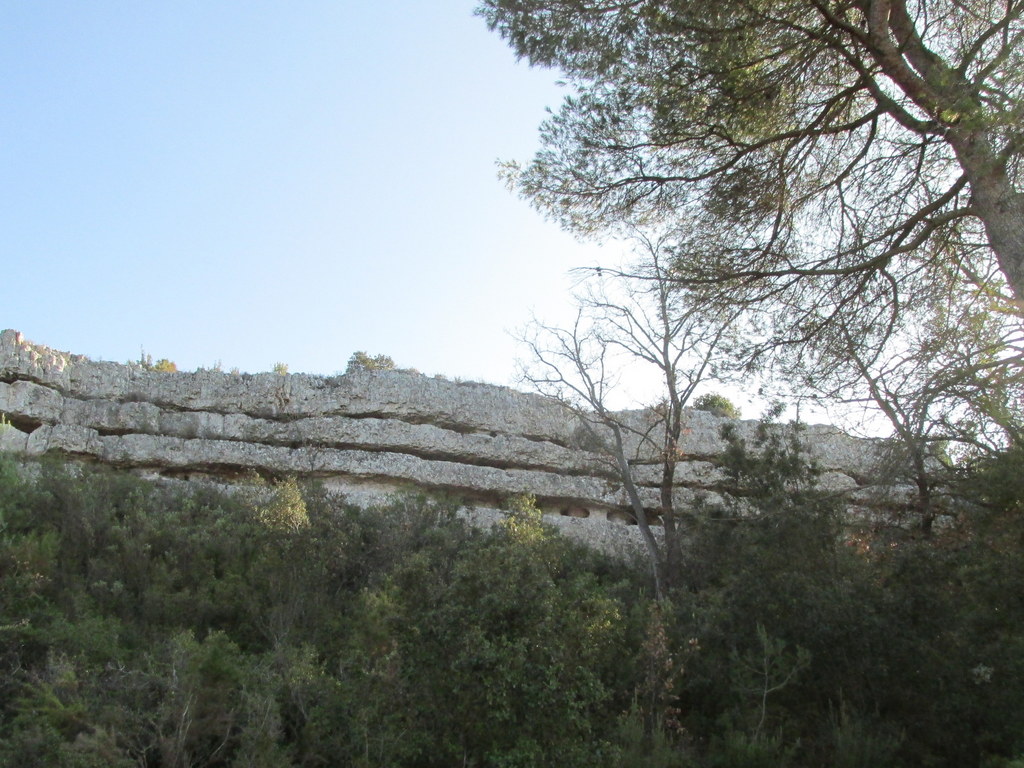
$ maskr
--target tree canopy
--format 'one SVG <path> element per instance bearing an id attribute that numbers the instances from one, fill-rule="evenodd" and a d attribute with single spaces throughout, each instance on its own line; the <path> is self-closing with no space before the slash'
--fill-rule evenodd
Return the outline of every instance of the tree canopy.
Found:
<path id="1" fill-rule="evenodd" d="M 1018 303 L 1024 298 L 1024 196 L 1021 192 L 1022 122 L 1024 1 L 1008 0 L 728 0 L 713 3 L 672 0 L 482 0 L 478 12 L 530 63 L 564 71 L 574 91 L 542 127 L 542 147 L 529 165 L 508 165 L 512 183 L 537 206 L 577 232 L 594 232 L 624 223 L 680 226 L 680 278 L 692 285 L 728 283 L 731 295 L 756 302 L 768 298 L 784 310 L 793 341 L 803 338 L 844 310 L 898 305 L 905 285 L 928 283 L 933 275 L 950 271 Z"/>

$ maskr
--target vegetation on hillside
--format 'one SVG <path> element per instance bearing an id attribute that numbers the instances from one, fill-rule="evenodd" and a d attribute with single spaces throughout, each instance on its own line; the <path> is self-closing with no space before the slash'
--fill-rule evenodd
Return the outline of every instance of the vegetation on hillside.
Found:
<path id="1" fill-rule="evenodd" d="M 528 500 L 516 500 L 505 523 L 491 531 L 470 529 L 444 504 L 408 498 L 370 513 L 344 507 L 318 489 L 289 481 L 226 494 L 209 488 L 151 485 L 124 473 L 45 462 L 27 475 L 0 463 L 0 764 L 24 766 L 524 766 L 724 767 L 729 766 L 1009 766 L 1024 753 L 1024 601 L 1019 454 L 1006 454 L 964 487 L 979 503 L 956 527 L 927 539 L 843 530 L 834 501 L 817 490 L 786 439 L 749 450 L 735 442 L 728 468 L 744 507 L 702 510 L 671 594 L 654 604 L 648 569 L 613 562 L 552 534 Z"/>

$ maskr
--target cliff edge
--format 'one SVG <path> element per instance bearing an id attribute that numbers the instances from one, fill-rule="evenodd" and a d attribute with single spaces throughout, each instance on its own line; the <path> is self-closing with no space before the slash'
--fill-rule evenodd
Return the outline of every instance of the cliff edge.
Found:
<path id="1" fill-rule="evenodd" d="M 452 493 L 474 507 L 500 508 L 511 494 L 530 493 L 550 517 L 587 518 L 587 522 L 628 519 L 626 497 L 608 458 L 588 448 L 580 420 L 561 405 L 539 396 L 491 385 L 457 382 L 400 371 L 366 371 L 331 377 L 276 373 L 238 374 L 209 370 L 163 373 L 138 365 L 96 361 L 29 342 L 16 330 L 0 332 L 0 410 L 9 426 L 0 433 L 0 449 L 31 455 L 56 453 L 162 476 L 232 480 L 252 471 L 271 478 L 290 475 L 320 479 L 332 490 L 349 495 L 355 503 L 369 503 L 400 490 Z M 882 503 L 869 483 L 881 456 L 879 442 L 853 438 L 832 427 L 812 424 L 803 434 L 813 457 L 824 471 L 824 486 L 846 495 L 853 510 Z M 693 409 L 687 413 L 676 493 L 682 509 L 697 496 L 720 493 L 724 477 L 717 464 L 726 446 L 719 433 L 724 419 Z M 657 509 L 656 467 L 637 467 L 650 509 Z M 753 435 L 756 422 L 737 422 L 741 434 Z"/>

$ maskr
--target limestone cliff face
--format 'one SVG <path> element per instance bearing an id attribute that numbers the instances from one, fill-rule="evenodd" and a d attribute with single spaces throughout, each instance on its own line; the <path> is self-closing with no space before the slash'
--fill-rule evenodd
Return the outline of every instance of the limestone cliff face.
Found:
<path id="1" fill-rule="evenodd" d="M 502 387 L 454 382 L 400 371 L 368 372 L 329 377 L 294 374 L 231 374 L 215 371 L 160 373 L 135 365 L 95 361 L 30 343 L 11 329 L 0 334 L 0 410 L 12 427 L 0 432 L 0 448 L 35 455 L 53 452 L 174 477 L 210 476 L 226 479 L 252 470 L 270 476 L 294 475 L 320 478 L 332 489 L 350 494 L 358 503 L 403 489 L 449 492 L 481 507 L 498 507 L 512 494 L 531 493 L 551 516 L 620 520 L 628 502 L 607 457 L 586 447 L 585 431 L 575 416 L 550 400 Z M 872 505 L 875 494 L 865 485 L 880 457 L 878 443 L 852 438 L 829 426 L 809 426 L 805 435 L 829 488 L 848 494 L 852 505 Z M 723 420 L 704 411 L 688 412 L 676 494 L 684 506 L 698 494 L 717 494 L 723 478 L 716 461 L 725 448 L 719 432 Z M 657 508 L 654 466 L 637 470 L 651 508 Z M 755 422 L 739 422 L 738 429 L 752 435 Z"/>

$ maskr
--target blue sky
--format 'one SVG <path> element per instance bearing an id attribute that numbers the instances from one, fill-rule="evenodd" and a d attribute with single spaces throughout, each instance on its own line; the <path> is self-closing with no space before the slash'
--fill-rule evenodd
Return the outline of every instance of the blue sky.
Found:
<path id="1" fill-rule="evenodd" d="M 528 160 L 537 146 L 537 126 L 563 96 L 557 72 L 527 68 L 473 13 L 474 0 L 395 0 L 384 4 L 350 0 L 122 2 L 116 1 L 8 3 L 0 27 L 0 260 L 4 281 L 0 326 L 16 328 L 38 343 L 107 360 L 138 359 L 141 350 L 189 369 L 215 365 L 257 372 L 284 361 L 292 372 L 335 373 L 356 349 L 391 355 L 398 364 L 435 374 L 509 384 L 520 349 L 507 332 L 527 323 L 532 310 L 556 318 L 570 306 L 571 267 L 621 260 L 620 249 L 579 244 L 506 190 L 496 176 L 496 159 Z"/>

